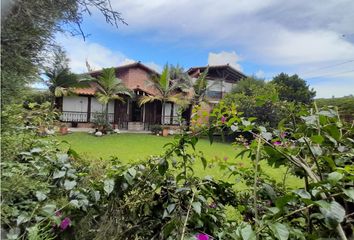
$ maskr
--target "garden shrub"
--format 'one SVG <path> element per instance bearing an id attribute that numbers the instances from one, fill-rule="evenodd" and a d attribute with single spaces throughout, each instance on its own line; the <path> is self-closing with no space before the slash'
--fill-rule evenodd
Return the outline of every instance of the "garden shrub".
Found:
<path id="1" fill-rule="evenodd" d="M 38 130 L 50 117 L 43 106 L 29 110 L 19 108 L 5 109 L 2 113 L 4 124 L 2 140 L 6 147 L 16 146 L 14 154 L 3 148 L 4 157 L 2 164 L 2 228 L 10 239 L 202 239 L 309 239 L 330 238 L 349 239 L 352 235 L 354 190 L 353 186 L 354 174 L 353 164 L 354 127 L 342 121 L 335 110 L 329 109 L 322 110 L 303 108 L 298 111 L 293 111 L 290 120 L 281 121 L 277 129 L 261 126 L 255 123 L 255 119 L 242 116 L 234 108 L 216 107 L 212 113 L 214 120 L 211 125 L 193 126 L 191 135 L 183 132 L 167 145 L 165 154 L 138 163 L 122 165 L 116 157 L 96 176 L 74 150 L 62 151 L 58 142 L 38 134 Z M 234 142 L 244 149 L 238 156 L 252 159 L 252 168 L 232 161 L 219 161 L 218 168 L 230 178 L 226 181 L 216 181 L 211 177 L 199 178 L 194 175 L 193 163 L 200 160 L 205 168 L 208 164 L 202 153 L 195 151 L 199 137 L 207 134 L 212 142 L 214 132 L 226 129 L 238 133 L 248 132 L 253 137 L 247 140 L 239 136 Z M 282 183 L 277 183 L 263 172 L 260 166 L 262 160 L 276 168 L 284 166 L 288 169 Z M 290 173 L 304 179 L 304 187 L 291 189 L 286 184 L 286 178 Z M 228 209 L 236 210 L 240 217 L 232 219 L 226 218 Z M 241 190 L 235 190 L 234 186 L 241 183 L 247 186 Z M 21 137 L 21 145 L 12 135 L 16 133 Z"/>

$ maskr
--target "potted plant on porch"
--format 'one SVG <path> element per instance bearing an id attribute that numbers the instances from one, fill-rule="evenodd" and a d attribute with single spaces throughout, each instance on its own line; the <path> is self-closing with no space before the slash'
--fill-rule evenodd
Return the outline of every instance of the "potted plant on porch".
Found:
<path id="1" fill-rule="evenodd" d="M 65 123 L 61 123 L 59 127 L 59 130 L 62 135 L 64 135 L 68 133 L 68 128 L 66 124 Z"/>

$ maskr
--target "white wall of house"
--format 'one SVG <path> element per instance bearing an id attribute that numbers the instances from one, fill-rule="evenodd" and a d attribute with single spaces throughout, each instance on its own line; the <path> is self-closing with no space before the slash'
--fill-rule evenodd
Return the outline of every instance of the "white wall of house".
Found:
<path id="1" fill-rule="evenodd" d="M 209 80 L 207 81 L 208 83 L 208 90 L 211 91 L 217 91 L 221 92 L 223 87 L 222 81 L 220 80 Z"/>
<path id="2" fill-rule="evenodd" d="M 232 88 L 234 84 L 226 82 L 223 83 L 224 87 L 224 92 L 228 93 L 231 92 Z"/>
<path id="3" fill-rule="evenodd" d="M 93 113 L 98 112 L 96 113 L 101 113 L 105 111 L 105 106 L 103 105 L 99 102 L 98 101 L 95 97 L 92 97 L 91 100 L 91 112 Z M 114 101 L 110 101 L 108 105 L 108 113 L 114 113 Z"/>
<path id="4" fill-rule="evenodd" d="M 88 99 L 87 97 L 75 96 L 66 96 L 64 97 L 63 98 L 63 111 L 78 112 L 87 112 L 88 104 Z"/>

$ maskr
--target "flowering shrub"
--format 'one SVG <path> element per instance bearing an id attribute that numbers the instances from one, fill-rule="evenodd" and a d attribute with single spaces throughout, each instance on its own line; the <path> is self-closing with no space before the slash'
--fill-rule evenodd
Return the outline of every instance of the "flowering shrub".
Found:
<path id="1" fill-rule="evenodd" d="M 20 108 L 1 113 L 8 127 L 4 130 L 2 140 L 6 147 L 14 146 L 15 154 L 5 148 L 2 164 L 2 228 L 7 234 L 8 239 L 190 239 L 233 239 L 237 240 L 256 239 L 307 239 L 332 238 L 347 239 L 352 237 L 354 191 L 353 187 L 354 173 L 353 162 L 354 126 L 342 122 L 335 110 L 302 109 L 290 117 L 290 121 L 282 121 L 276 130 L 254 124 L 254 118 L 245 118 L 233 108 L 229 109 L 221 103 L 211 114 L 210 124 L 192 126 L 193 134 L 183 132 L 167 145 L 165 154 L 138 163 L 123 165 L 114 157 L 109 169 L 105 169 L 103 178 L 89 176 L 88 166 L 81 164 L 79 156 L 71 149 L 64 153 L 57 142 L 37 134 L 38 124 L 43 120 L 37 119 L 33 125 L 28 120 L 25 126 L 11 124 L 12 119 L 24 119 L 29 113 L 23 114 Z M 200 160 L 204 167 L 209 165 L 201 152 L 195 152 L 199 136 L 208 135 L 212 143 L 215 132 L 224 133 L 229 130 L 236 134 L 235 142 L 244 150 L 236 157 L 252 159 L 253 167 L 248 167 L 221 156 L 217 162 L 220 169 L 231 177 L 226 181 L 216 181 L 211 177 L 199 178 L 194 175 L 193 163 Z M 288 169 L 282 183 L 278 183 L 264 173 L 260 165 L 261 160 L 276 168 L 283 166 Z M 290 173 L 304 180 L 303 187 L 291 189 L 286 185 L 286 178 Z M 238 220 L 228 219 L 226 213 L 230 207 L 236 210 L 240 216 Z M 235 190 L 235 185 L 241 182 L 246 186 L 243 190 Z M 17 134 L 18 138 L 12 138 L 12 134 Z"/>

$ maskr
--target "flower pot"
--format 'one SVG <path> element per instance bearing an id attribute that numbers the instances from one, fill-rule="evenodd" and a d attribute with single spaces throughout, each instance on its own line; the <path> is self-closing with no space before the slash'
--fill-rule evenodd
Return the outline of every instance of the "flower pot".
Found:
<path id="1" fill-rule="evenodd" d="M 68 127 L 67 126 L 64 126 L 60 127 L 60 132 L 63 136 L 64 135 L 68 133 Z"/>
<path id="2" fill-rule="evenodd" d="M 162 135 L 165 137 L 166 136 L 168 136 L 169 129 L 168 128 L 164 128 L 162 131 Z"/>

